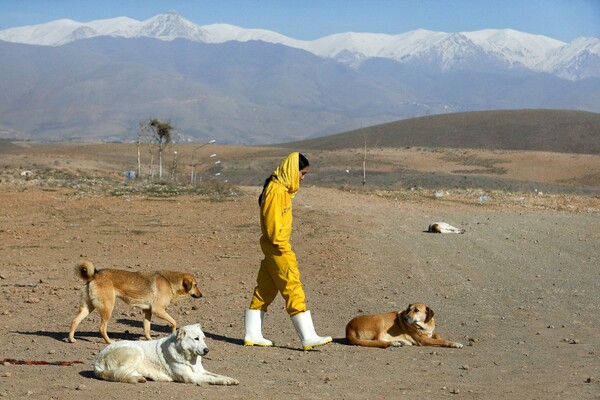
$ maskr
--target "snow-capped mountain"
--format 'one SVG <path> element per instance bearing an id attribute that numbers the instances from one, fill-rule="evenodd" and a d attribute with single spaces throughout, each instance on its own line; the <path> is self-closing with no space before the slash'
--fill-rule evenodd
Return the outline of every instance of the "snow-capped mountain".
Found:
<path id="1" fill-rule="evenodd" d="M 139 25 L 139 21 L 125 17 L 118 17 L 110 19 L 93 21 L 88 23 L 82 23 L 67 19 L 61 19 L 42 24 L 12 28 L 0 31 L 0 39 L 8 42 L 37 45 L 50 46 L 59 46 L 77 40 L 98 36 L 126 36 L 128 32 L 133 31 L 135 27 Z"/>
<path id="2" fill-rule="evenodd" d="M 600 112 L 600 39 L 582 38 L 566 43 L 545 37 L 506 29 L 448 33 L 420 29 L 395 35 L 350 32 L 335 34 L 309 41 L 297 40 L 268 30 L 244 28 L 226 24 L 195 25 L 173 11 L 140 21 L 124 17 L 82 23 L 64 19 L 43 24 L 0 31 L 0 138 L 24 138 L 36 140 L 127 140 L 142 120 L 150 116 L 173 121 L 186 140 L 206 140 L 218 138 L 221 143 L 266 144 L 321 136 L 376 124 L 420 116 L 454 112 L 511 109 L 558 109 Z"/>
<path id="3" fill-rule="evenodd" d="M 584 79 L 590 77 L 599 76 L 594 72 L 600 70 L 600 41 L 595 38 L 582 38 L 575 39 L 569 46 L 562 46 L 554 52 L 545 60 L 541 64 L 539 69 L 567 79 L 574 80 Z"/>
<path id="4" fill-rule="evenodd" d="M 528 68 L 536 70 L 541 60 L 545 60 L 553 54 L 558 49 L 567 45 L 563 42 L 540 35 L 533 35 L 509 29 L 497 30 L 488 29 L 484 30 L 464 33 L 471 41 L 486 51 L 496 54 L 514 63 L 519 63 Z"/>
<path id="5" fill-rule="evenodd" d="M 348 32 L 330 35 L 311 41 L 293 39 L 272 31 L 260 29 L 246 29 L 227 24 L 197 25 L 174 12 L 167 12 L 143 21 L 122 17 L 82 23 L 64 19 L 39 25 L 18 27 L 0 31 L 0 39 L 8 42 L 49 46 L 60 46 L 73 41 L 99 36 L 130 38 L 148 37 L 167 41 L 182 39 L 206 43 L 213 43 L 261 41 L 301 49 L 322 57 L 356 65 L 370 58 L 385 58 L 412 65 L 422 63 L 428 67 L 434 67 L 444 71 L 494 64 L 549 73 L 566 79 L 577 80 L 589 77 L 600 77 L 600 38 L 580 38 L 568 43 L 543 36 L 520 32 L 510 29 L 452 33 L 436 32 L 421 29 L 396 35 Z"/>
<path id="6" fill-rule="evenodd" d="M 112 36 L 135 37 L 149 37 L 167 41 L 182 38 L 195 41 L 207 42 L 207 32 L 199 26 L 183 18 L 174 12 L 169 13 L 161 14 L 139 23 L 130 30 L 121 34 L 115 34 Z"/>

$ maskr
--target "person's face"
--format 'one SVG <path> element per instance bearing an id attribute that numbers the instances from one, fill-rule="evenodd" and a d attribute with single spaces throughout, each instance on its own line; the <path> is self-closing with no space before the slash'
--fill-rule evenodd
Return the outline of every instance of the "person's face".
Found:
<path id="1" fill-rule="evenodd" d="M 309 167 L 306 167 L 299 171 L 299 177 L 300 181 L 302 181 L 307 173 L 308 173 L 309 169 Z"/>

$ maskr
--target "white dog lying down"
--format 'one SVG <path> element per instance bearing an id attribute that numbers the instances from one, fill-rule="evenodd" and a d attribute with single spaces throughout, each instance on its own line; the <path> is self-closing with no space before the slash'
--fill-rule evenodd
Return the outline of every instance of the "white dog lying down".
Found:
<path id="1" fill-rule="evenodd" d="M 100 352 L 94 364 L 94 370 L 96 377 L 110 381 L 132 383 L 144 382 L 148 379 L 156 381 L 170 381 L 199 384 L 204 383 L 216 385 L 236 385 L 240 383 L 235 379 L 206 371 L 201 364 L 201 357 L 208 353 L 205 336 L 199 324 L 183 326 L 170 335 L 161 339 L 148 341 L 120 341 L 109 345 Z"/>
<path id="2" fill-rule="evenodd" d="M 462 234 L 466 231 L 465 230 L 454 227 L 447 223 L 443 222 L 436 222 L 429 225 L 428 232 L 435 233 L 455 233 Z"/>

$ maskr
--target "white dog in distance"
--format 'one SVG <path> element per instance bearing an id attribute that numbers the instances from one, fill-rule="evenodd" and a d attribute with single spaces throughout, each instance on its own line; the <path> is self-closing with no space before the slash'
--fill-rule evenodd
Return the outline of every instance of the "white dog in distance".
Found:
<path id="1" fill-rule="evenodd" d="M 429 225 L 428 232 L 433 233 L 453 233 L 462 234 L 466 231 L 464 229 L 460 229 L 450 225 L 450 224 L 443 222 L 436 222 Z"/>
<path id="2" fill-rule="evenodd" d="M 199 324 L 183 326 L 170 335 L 161 339 L 148 341 L 120 341 L 109 345 L 102 350 L 97 357 L 94 366 L 95 377 L 110 381 L 132 383 L 146 382 L 147 379 L 155 381 L 169 381 L 200 384 L 205 383 L 216 385 L 236 385 L 240 383 L 235 379 L 206 371 L 201 364 L 201 357 L 208 353 L 208 348 L 205 342 L 205 336 Z"/>

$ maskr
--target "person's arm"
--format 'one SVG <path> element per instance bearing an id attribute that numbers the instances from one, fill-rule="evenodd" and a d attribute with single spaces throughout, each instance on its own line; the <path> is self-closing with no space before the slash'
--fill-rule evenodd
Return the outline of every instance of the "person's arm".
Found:
<path id="1" fill-rule="evenodd" d="M 284 210 L 288 201 L 287 194 L 281 191 L 272 188 L 265 193 L 264 203 L 262 207 L 263 221 L 266 231 L 266 235 L 270 243 L 274 245 L 283 253 L 291 250 L 291 246 L 289 242 L 289 233 L 284 226 Z"/>

